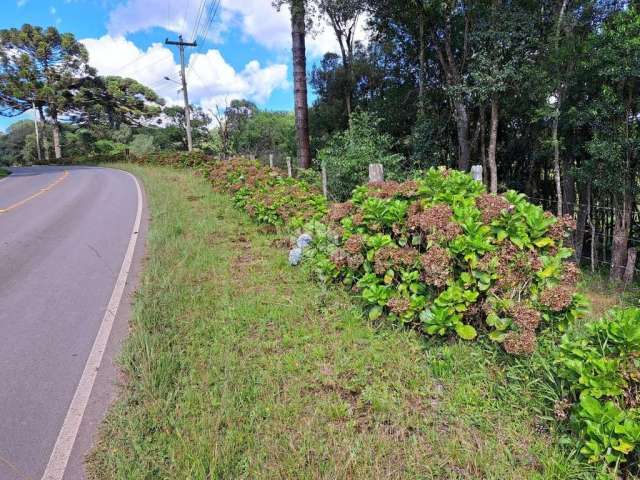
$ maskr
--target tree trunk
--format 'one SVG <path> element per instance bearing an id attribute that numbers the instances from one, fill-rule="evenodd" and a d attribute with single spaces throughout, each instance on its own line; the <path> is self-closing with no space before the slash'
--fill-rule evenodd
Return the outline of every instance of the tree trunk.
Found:
<path id="1" fill-rule="evenodd" d="M 633 281 L 635 273 L 635 267 L 637 255 L 637 250 L 634 248 L 629 248 L 627 252 L 627 262 L 623 278 L 624 284 L 627 285 L 631 284 Z"/>
<path id="2" fill-rule="evenodd" d="M 576 195 L 575 180 L 573 172 L 573 167 L 574 163 L 573 159 L 564 158 L 562 161 L 561 169 L 563 201 L 563 214 L 575 214 L 576 208 Z M 570 143 L 571 139 L 569 139 Z"/>
<path id="3" fill-rule="evenodd" d="M 481 158 L 481 162 L 483 169 L 483 184 L 488 186 L 488 169 L 486 156 L 485 141 L 485 109 L 483 106 L 480 110 L 480 116 L 479 123 L 480 121 L 479 130 L 480 128 L 479 137 L 480 138 L 479 143 L 480 143 L 479 148 Z"/>
<path id="4" fill-rule="evenodd" d="M 55 160 L 57 161 L 61 160 L 62 156 L 61 152 L 60 135 L 60 125 L 57 120 L 57 118 L 52 118 L 52 134 Z"/>
<path id="5" fill-rule="evenodd" d="M 456 115 L 455 115 L 459 148 L 458 169 L 462 171 L 468 171 L 470 164 L 469 126 L 469 123 L 467 111 L 465 104 L 460 100 L 455 100 L 455 109 Z"/>
<path id="6" fill-rule="evenodd" d="M 591 263 L 591 269 L 592 273 L 595 273 L 597 266 L 597 250 L 596 227 L 596 223 L 593 217 L 591 206 L 592 200 L 591 189 L 591 185 L 589 184 L 588 200 L 587 211 L 587 223 L 590 225 L 591 241 L 590 257 Z"/>
<path id="7" fill-rule="evenodd" d="M 497 98 L 493 98 L 491 104 L 491 116 L 490 135 L 487 159 L 487 162 L 489 170 L 489 181 L 490 193 L 497 194 L 498 185 L 496 157 L 497 133 L 498 122 L 499 120 L 498 102 Z"/>
<path id="8" fill-rule="evenodd" d="M 309 133 L 306 68 L 305 37 L 305 9 L 304 0 L 292 0 L 291 5 L 292 44 L 294 83 L 294 95 L 295 111 L 296 133 L 298 153 L 298 161 L 301 168 L 305 169 L 311 167 L 311 157 Z"/>
<path id="9" fill-rule="evenodd" d="M 557 199 L 557 215 L 560 217 L 563 213 L 563 206 L 562 187 L 560 165 L 560 157 L 558 133 L 559 119 L 559 98 L 557 99 L 558 105 L 554 116 L 552 128 L 552 142 L 554 150 L 553 162 L 555 183 Z"/>
<path id="10" fill-rule="evenodd" d="M 425 103 L 424 99 L 425 87 L 426 58 L 425 53 L 424 24 L 424 13 L 421 10 L 419 20 L 419 80 L 418 78 L 419 86 L 419 113 L 424 115 L 425 111 Z"/>
<path id="11" fill-rule="evenodd" d="M 43 126 L 41 134 L 43 149 L 45 161 L 48 164 L 50 160 L 49 145 L 47 138 L 46 131 L 46 127 L 47 123 L 44 114 L 42 106 L 39 106 L 38 109 L 40 120 Z"/>
<path id="12" fill-rule="evenodd" d="M 613 281 L 622 281 L 627 262 L 627 254 L 629 235 L 631 223 L 632 195 L 625 190 L 621 207 L 621 209 L 614 210 L 615 221 L 613 231 L 613 238 L 611 256 L 611 264 L 610 279 Z"/>
<path id="13" fill-rule="evenodd" d="M 589 210 L 591 191 L 591 184 L 590 180 L 585 182 L 580 182 L 579 187 L 579 207 L 577 216 L 576 229 L 573 236 L 574 242 L 575 258 L 577 263 L 580 264 L 583 254 L 585 233 L 588 215 L 589 215 Z"/>

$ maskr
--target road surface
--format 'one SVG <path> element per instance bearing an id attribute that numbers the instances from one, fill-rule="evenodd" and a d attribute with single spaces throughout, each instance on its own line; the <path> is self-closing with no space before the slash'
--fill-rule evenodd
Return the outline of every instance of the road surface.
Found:
<path id="1" fill-rule="evenodd" d="M 82 458 L 91 444 L 93 433 L 113 395 L 115 371 L 113 357 L 126 330 L 130 294 L 143 242 L 138 241 L 142 199 L 136 180 L 125 172 L 100 167 L 43 167 L 13 168 L 13 174 L 0 182 L 0 480 L 17 480 L 45 478 L 54 480 L 82 478 Z M 127 262 L 132 263 L 133 272 L 129 275 Z"/>

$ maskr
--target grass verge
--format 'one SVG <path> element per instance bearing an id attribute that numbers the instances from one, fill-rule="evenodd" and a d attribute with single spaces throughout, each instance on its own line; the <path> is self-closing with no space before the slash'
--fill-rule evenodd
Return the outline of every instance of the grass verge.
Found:
<path id="1" fill-rule="evenodd" d="M 0 167 L 0 178 L 3 178 L 9 175 L 11 172 L 7 169 L 3 167 Z"/>
<path id="2" fill-rule="evenodd" d="M 273 245 L 277 237 L 262 232 L 224 196 L 214 193 L 205 181 L 189 172 L 162 168 L 123 166 L 144 181 L 152 219 L 148 238 L 146 267 L 135 302 L 131 333 L 120 359 L 127 382 L 102 427 L 100 442 L 87 460 L 92 479 L 234 479 L 315 478 L 526 479 L 592 478 L 591 473 L 566 450 L 560 448 L 555 434 L 547 431 L 535 414 L 540 406 L 540 382 L 528 370 L 511 364 L 495 349 L 479 343 L 426 341 L 411 331 L 374 327 L 363 320 L 359 309 L 340 288 L 327 288 L 310 281 L 305 271 L 288 267 L 285 252 Z"/>

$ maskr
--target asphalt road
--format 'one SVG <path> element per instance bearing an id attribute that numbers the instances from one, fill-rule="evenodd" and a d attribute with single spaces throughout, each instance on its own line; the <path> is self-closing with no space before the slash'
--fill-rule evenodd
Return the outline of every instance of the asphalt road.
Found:
<path id="1" fill-rule="evenodd" d="M 138 190 L 134 178 L 124 172 L 110 169 L 83 167 L 30 167 L 13 169 L 13 174 L 0 182 L 0 480 L 40 479 L 49 461 L 77 390 L 94 343 L 102 325 L 127 252 L 131 247 L 138 206 Z M 73 452 L 67 465 L 64 478 L 77 479 L 82 477 L 82 457 L 90 446 L 95 428 L 112 396 L 115 372 L 112 360 L 121 339 L 126 334 L 127 294 L 133 281 L 130 277 L 96 381 L 77 435 L 72 437 Z M 138 263 L 143 241 L 138 241 L 134 264 Z"/>

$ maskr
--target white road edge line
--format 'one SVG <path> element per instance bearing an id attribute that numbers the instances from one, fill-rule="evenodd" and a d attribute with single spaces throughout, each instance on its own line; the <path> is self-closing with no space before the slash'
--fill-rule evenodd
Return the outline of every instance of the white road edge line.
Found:
<path id="1" fill-rule="evenodd" d="M 117 312 L 121 301 L 132 262 L 140 227 L 142 212 L 142 195 L 140 185 L 136 177 L 125 171 L 136 183 L 138 202 L 136 217 L 126 253 L 113 291 L 101 324 L 81 377 L 43 475 L 41 480 L 62 480 L 66 470 L 67 464 L 97 376 Z"/>

